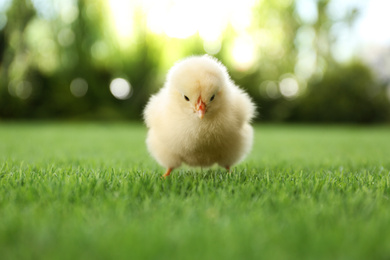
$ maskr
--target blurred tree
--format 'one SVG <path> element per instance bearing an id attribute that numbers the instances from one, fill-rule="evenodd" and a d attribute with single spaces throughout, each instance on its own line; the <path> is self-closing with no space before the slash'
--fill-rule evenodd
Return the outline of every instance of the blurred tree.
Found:
<path id="1" fill-rule="evenodd" d="M 27 116 L 28 112 L 28 108 L 32 101 L 24 98 L 31 90 L 31 85 L 23 80 L 28 76 L 31 63 L 31 55 L 28 51 L 27 45 L 24 37 L 24 33 L 29 23 L 34 17 L 35 13 L 30 2 L 26 3 L 22 0 L 15 0 L 8 11 L 8 17 L 20 17 L 20 19 L 8 19 L 7 23 L 3 30 L 0 31 L 1 37 L 5 43 L 0 49 L 1 53 L 0 68 L 0 117 L 12 117 L 20 115 Z M 18 99 L 9 96 L 13 96 L 20 95 Z"/>
<path id="2" fill-rule="evenodd" d="M 370 70 L 365 65 L 355 62 L 347 65 L 336 65 L 331 67 L 325 74 L 323 79 L 314 81 L 309 84 L 309 88 L 307 92 L 299 101 L 294 111 L 289 119 L 294 121 L 329 122 L 342 122 L 363 123 L 382 122 L 390 119 L 390 104 L 386 96 L 386 86 L 378 84 Z"/>
<path id="3" fill-rule="evenodd" d="M 173 21 L 179 31 L 157 31 L 170 21 L 162 21 L 177 13 L 157 14 L 157 29 L 150 27 L 150 10 L 163 12 L 160 1 L 152 2 L 160 8 L 152 8 L 146 3 L 97 0 L 42 1 L 30 0 L 10 0 L 10 7 L 0 11 L 0 15 L 7 15 L 6 24 L 0 31 L 0 118 L 71 118 L 112 119 L 140 119 L 145 105 L 151 93 L 156 92 L 163 84 L 166 72 L 177 60 L 189 55 L 209 53 L 221 60 L 228 68 L 234 81 L 249 92 L 259 107 L 260 120 L 280 121 L 291 120 L 304 120 L 343 122 L 374 122 L 388 120 L 388 100 L 383 93 L 383 84 L 376 81 L 366 66 L 362 64 L 342 65 L 332 49 L 337 40 L 331 30 L 336 23 L 351 26 L 359 13 L 357 9 L 352 9 L 343 16 L 335 19 L 329 15 L 329 6 L 336 0 L 300 1 L 279 0 L 275 1 L 255 1 L 250 13 L 241 8 L 231 22 L 223 27 L 225 16 L 219 17 L 220 32 L 211 30 L 215 25 L 205 23 L 198 33 L 192 32 L 181 38 L 188 28 L 181 26 L 180 21 L 189 28 L 195 22 L 212 22 L 213 15 L 202 8 L 195 10 L 200 21 L 193 21 L 182 16 Z M 129 93 L 118 99 L 110 89 L 110 85 L 116 77 L 128 82 Z M 308 4 L 313 10 L 311 17 L 304 17 L 300 10 L 306 10 Z M 332 111 L 321 107 L 332 97 Z M 174 8 L 186 7 L 172 2 Z M 245 2 L 233 7 L 238 8 L 244 6 Z M 200 4 L 195 1 L 193 8 Z M 188 12 L 193 10 L 186 6 Z"/>

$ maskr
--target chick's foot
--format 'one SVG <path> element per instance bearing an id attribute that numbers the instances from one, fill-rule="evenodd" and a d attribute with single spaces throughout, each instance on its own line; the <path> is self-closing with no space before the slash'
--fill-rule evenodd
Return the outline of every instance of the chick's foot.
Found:
<path id="1" fill-rule="evenodd" d="M 165 178 L 166 177 L 170 175 L 173 169 L 174 168 L 168 168 L 165 174 L 161 176 Z"/>

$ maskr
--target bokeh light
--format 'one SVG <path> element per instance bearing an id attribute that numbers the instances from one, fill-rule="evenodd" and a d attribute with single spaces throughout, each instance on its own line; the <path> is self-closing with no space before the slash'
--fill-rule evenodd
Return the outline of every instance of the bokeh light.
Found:
<path id="1" fill-rule="evenodd" d="M 281 96 L 277 83 L 273 81 L 264 81 L 260 86 L 260 93 L 264 96 L 273 99 L 279 98 Z"/>
<path id="2" fill-rule="evenodd" d="M 130 83 L 126 80 L 122 78 L 115 78 L 110 84 L 110 91 L 114 97 L 118 99 L 123 100 L 130 98 L 132 93 L 131 92 L 132 89 Z"/>
<path id="3" fill-rule="evenodd" d="M 90 51 L 92 56 L 95 60 L 100 60 L 98 61 L 104 60 L 109 57 L 109 48 L 106 42 L 102 41 L 96 41 L 92 46 Z"/>
<path id="4" fill-rule="evenodd" d="M 298 94 L 299 89 L 299 85 L 296 79 L 289 77 L 282 79 L 279 84 L 280 91 L 283 96 L 287 98 L 293 98 L 297 96 Z"/>
<path id="5" fill-rule="evenodd" d="M 307 24 L 313 24 L 317 21 L 318 17 L 318 13 L 317 6 L 316 2 L 312 0 L 296 0 L 296 11 L 301 19 Z"/>
<path id="6" fill-rule="evenodd" d="M 19 82 L 10 82 L 10 83 L 8 87 L 9 94 L 12 96 L 17 97 L 24 100 L 30 97 L 33 91 L 33 89 L 32 84 L 28 81 L 21 81 Z"/>
<path id="7" fill-rule="evenodd" d="M 76 20 L 79 15 L 79 11 L 77 6 L 75 0 L 68 0 L 66 1 L 61 1 L 60 16 L 62 21 L 66 24 L 70 24 Z"/>
<path id="8" fill-rule="evenodd" d="M 86 80 L 82 78 L 76 78 L 71 82 L 70 87 L 70 91 L 74 96 L 79 98 L 85 96 L 88 90 L 88 84 Z"/>
<path id="9" fill-rule="evenodd" d="M 218 38 L 217 40 L 211 41 L 204 41 L 204 49 L 208 54 L 213 55 L 214 55 L 220 52 L 222 43 L 221 42 Z"/>
<path id="10" fill-rule="evenodd" d="M 64 28 L 60 30 L 57 36 L 58 41 L 61 46 L 65 47 L 69 46 L 73 43 L 75 39 L 75 35 L 73 31 L 69 28 Z"/>

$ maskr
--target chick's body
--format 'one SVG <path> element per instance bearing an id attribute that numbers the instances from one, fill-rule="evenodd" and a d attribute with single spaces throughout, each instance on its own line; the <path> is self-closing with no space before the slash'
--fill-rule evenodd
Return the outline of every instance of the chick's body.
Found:
<path id="1" fill-rule="evenodd" d="M 145 109 L 144 114 L 145 121 L 148 128 L 147 145 L 149 151 L 157 161 L 168 169 L 166 176 L 170 174 L 172 169 L 178 167 L 183 163 L 192 166 L 208 167 L 216 163 L 223 167 L 228 168 L 238 162 L 250 151 L 253 140 L 253 130 L 249 123 L 254 116 L 255 107 L 248 95 L 234 84 L 230 79 L 224 66 L 214 59 L 208 56 L 201 56 L 188 58 L 176 64 L 169 72 L 165 85 L 156 95 L 152 96 Z"/>

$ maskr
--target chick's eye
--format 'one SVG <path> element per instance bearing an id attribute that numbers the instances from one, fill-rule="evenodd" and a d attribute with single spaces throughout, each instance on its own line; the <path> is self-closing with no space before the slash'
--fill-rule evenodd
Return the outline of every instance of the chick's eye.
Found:
<path id="1" fill-rule="evenodd" d="M 215 95 L 213 95 L 210 99 L 210 101 L 213 101 L 215 97 Z"/>
<path id="2" fill-rule="evenodd" d="M 187 101 L 191 100 L 186 96 L 184 96 L 185 100 Z"/>

